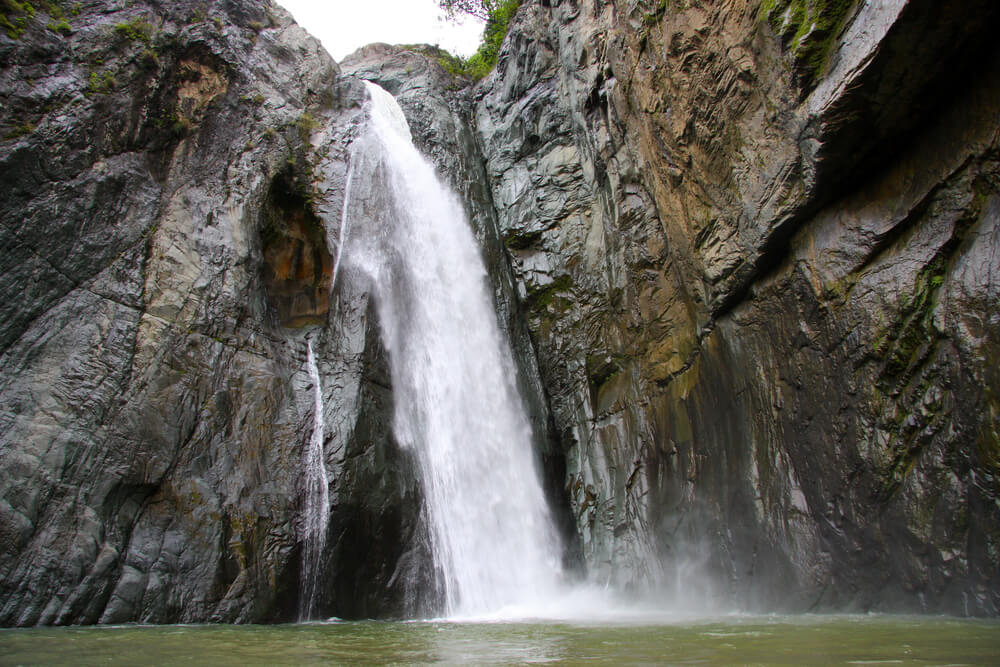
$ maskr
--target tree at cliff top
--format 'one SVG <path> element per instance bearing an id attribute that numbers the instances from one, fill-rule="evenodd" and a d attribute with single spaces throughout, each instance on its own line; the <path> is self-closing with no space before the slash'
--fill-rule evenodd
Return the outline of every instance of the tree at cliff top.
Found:
<path id="1" fill-rule="evenodd" d="M 482 21 L 488 21 L 495 11 L 498 5 L 503 4 L 502 0 L 438 0 L 438 4 L 446 13 L 449 19 L 456 20 L 462 15 L 472 16 Z"/>
<path id="2" fill-rule="evenodd" d="M 439 6 L 443 9 L 450 20 L 459 20 L 462 15 L 470 16 L 486 22 L 481 43 L 476 53 L 466 60 L 458 62 L 457 67 L 453 62 L 444 63 L 449 70 L 456 74 L 464 74 L 478 80 L 490 73 L 496 64 L 500 48 L 507 33 L 510 23 L 520 4 L 520 0 L 438 0 Z"/>

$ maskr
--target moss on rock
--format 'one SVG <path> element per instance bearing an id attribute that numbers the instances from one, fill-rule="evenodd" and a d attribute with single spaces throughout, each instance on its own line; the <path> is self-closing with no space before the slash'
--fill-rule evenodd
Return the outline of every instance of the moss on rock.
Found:
<path id="1" fill-rule="evenodd" d="M 780 38 L 783 46 L 793 57 L 797 73 L 805 89 L 810 90 L 817 84 L 824 71 L 838 36 L 856 4 L 856 0 L 764 0 L 761 7 L 761 15 Z"/>

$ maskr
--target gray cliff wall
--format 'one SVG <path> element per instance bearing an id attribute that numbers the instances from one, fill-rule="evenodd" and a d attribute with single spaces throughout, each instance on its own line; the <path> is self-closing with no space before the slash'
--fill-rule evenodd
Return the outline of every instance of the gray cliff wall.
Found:
<path id="1" fill-rule="evenodd" d="M 15 625 L 115 622 L 260 621 L 294 618 L 298 593 L 300 475 L 303 450 L 312 430 L 312 388 L 305 365 L 305 336 L 312 336 L 324 384 L 327 462 L 336 501 L 330 540 L 340 539 L 345 515 L 362 503 L 390 498 L 394 512 L 420 511 L 414 477 L 387 435 L 392 407 L 376 389 L 381 359 L 363 293 L 347 282 L 330 294 L 331 265 L 343 195 L 347 148 L 360 120 L 364 90 L 341 76 L 325 50 L 270 2 L 79 2 L 62 33 L 45 29 L 50 18 L 40 9 L 19 38 L 0 37 L 3 144 L 0 153 L 2 263 L 0 276 L 0 624 Z M 356 537 L 391 562 L 371 567 L 394 567 L 401 538 L 391 531 L 409 521 L 376 509 L 378 539 L 364 532 Z M 385 607 L 400 604 L 371 576 Z"/>
<path id="2" fill-rule="evenodd" d="M 997 313 L 999 53 L 982 17 L 998 18 L 996 5 L 928 2 L 822 3 L 745 1 L 604 3 L 598 0 L 537 0 L 522 4 L 494 74 L 479 88 L 476 116 L 495 202 L 568 466 L 566 483 L 590 575 L 666 599 L 771 608 L 902 609 L 995 615 L 1000 599 L 996 567 L 1000 538 L 998 498 Z"/>
<path id="3" fill-rule="evenodd" d="M 331 287 L 352 140 L 362 126 L 365 77 L 398 96 L 418 145 L 464 198 L 492 279 L 499 319 L 510 338 L 551 501 L 564 533 L 567 560 L 591 578 L 664 601 L 773 609 L 873 609 L 998 613 L 1000 417 L 1000 265 L 1000 57 L 987 32 L 1000 10 L 991 2 L 766 2 L 526 0 L 516 16 L 495 73 L 474 87 L 445 73 L 433 48 L 365 47 L 339 66 L 275 4 L 245 0 L 163 2 L 82 2 L 64 30 L 41 9 L 20 34 L 0 41 L 0 625 L 288 620 L 298 608 L 302 455 L 313 428 L 313 387 L 306 368 L 306 338 L 312 341 L 321 375 L 331 506 L 318 616 L 387 617 L 433 613 L 439 600 L 414 465 L 392 436 L 392 387 L 374 309 L 359 278 L 344 271 Z"/>

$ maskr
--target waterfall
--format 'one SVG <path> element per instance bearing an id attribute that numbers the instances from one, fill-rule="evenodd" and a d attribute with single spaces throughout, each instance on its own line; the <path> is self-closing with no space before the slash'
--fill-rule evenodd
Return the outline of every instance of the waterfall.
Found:
<path id="1" fill-rule="evenodd" d="M 313 428 L 304 458 L 303 547 L 299 614 L 300 620 L 308 620 L 313 612 L 319 579 L 322 555 L 326 540 L 329 509 L 328 477 L 325 465 L 323 444 L 324 438 L 323 399 L 319 373 L 310 339 L 307 350 L 307 367 L 313 390 Z"/>
<path id="2" fill-rule="evenodd" d="M 336 253 L 331 278 L 330 291 L 334 289 L 340 266 L 346 237 L 349 207 L 351 199 L 351 191 L 354 174 L 356 159 L 355 153 L 353 151 L 350 157 L 346 181 L 344 199 L 342 208 L 339 232 L 336 242 Z M 328 236 L 328 241 L 332 241 Z"/>
<path id="3" fill-rule="evenodd" d="M 554 593 L 561 574 L 560 546 L 538 475 L 531 431 L 515 382 L 516 373 L 508 343 L 498 326 L 479 249 L 458 198 L 436 177 L 433 167 L 414 147 L 407 122 L 393 96 L 370 82 L 370 122 L 352 155 L 351 235 L 344 257 L 345 264 L 369 279 L 390 364 L 395 407 L 394 432 L 401 446 L 413 450 L 420 466 L 434 556 L 449 616 L 480 616 L 506 609 L 530 610 Z"/>

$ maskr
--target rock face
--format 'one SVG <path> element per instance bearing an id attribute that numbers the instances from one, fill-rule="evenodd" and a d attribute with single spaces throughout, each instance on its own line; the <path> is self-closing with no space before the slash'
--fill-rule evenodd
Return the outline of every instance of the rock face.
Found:
<path id="1" fill-rule="evenodd" d="M 305 339 L 312 340 L 321 377 L 331 508 L 318 614 L 348 617 L 414 616 L 433 612 L 439 600 L 415 464 L 392 437 L 392 386 L 366 286 L 348 273 L 334 275 L 352 140 L 364 122 L 362 77 L 378 82 L 399 98 L 418 144 L 464 198 L 493 281 L 499 318 L 512 342 L 550 498 L 564 534 L 567 560 L 590 578 L 671 602 L 773 609 L 909 610 L 996 615 L 1000 606 L 1000 469 L 1000 53 L 989 37 L 1000 10 L 992 0 L 883 2 L 526 0 L 517 14 L 495 73 L 475 87 L 444 72 L 431 48 L 366 47 L 339 66 L 275 4 L 248 0 L 77 2 L 72 12 L 5 13 L 14 29 L 0 36 L 0 510 L 0 625 L 291 620 L 299 599 L 301 469 L 314 418 Z"/>
<path id="2" fill-rule="evenodd" d="M 538 1 L 522 6 L 493 76 L 480 90 L 476 116 L 497 209 L 568 465 L 567 482 L 590 574 L 640 591 L 659 581 L 657 596 L 772 608 L 896 609 L 991 614 L 998 611 L 997 349 L 998 109 L 998 53 L 989 34 L 956 3 L 652 2 Z M 997 7 L 984 1 L 973 9 L 995 19 Z"/>
<path id="3" fill-rule="evenodd" d="M 339 215 L 345 150 L 360 114 L 363 91 L 344 83 L 325 51 L 281 10 L 267 2 L 82 2 L 65 18 L 70 27 L 60 32 L 45 29 L 48 17 L 39 10 L 18 40 L 1 36 L 3 105 L 2 194 L 0 445 L 0 623 L 7 625 L 86 623 L 274 620 L 291 618 L 298 592 L 298 489 L 301 455 L 312 426 L 303 336 L 317 332 L 316 322 L 338 321 L 316 333 L 319 362 L 326 374 L 328 422 L 340 426 L 372 409 L 359 390 L 366 347 L 365 297 L 347 294 L 333 308 L 329 302 L 331 251 L 323 221 Z M 330 466 L 342 465 L 347 430 L 329 438 Z M 339 476 L 341 493 L 350 494 L 353 470 Z"/>

